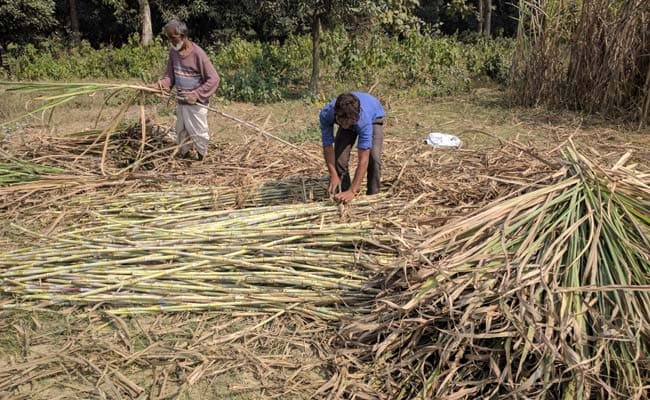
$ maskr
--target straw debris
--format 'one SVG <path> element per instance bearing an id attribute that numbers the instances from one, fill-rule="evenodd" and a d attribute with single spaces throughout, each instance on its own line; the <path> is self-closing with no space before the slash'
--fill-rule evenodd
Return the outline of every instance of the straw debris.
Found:
<path id="1" fill-rule="evenodd" d="M 375 301 L 375 312 L 348 321 L 341 331 L 341 348 L 357 348 L 356 354 L 347 349 L 347 363 L 339 357 L 333 360 L 334 376 L 346 373 L 348 378 L 330 381 L 327 392 L 395 399 L 426 398 L 494 398 L 512 395 L 546 400 L 552 392 L 560 398 L 646 398 L 650 376 L 650 309 L 650 218 L 650 175 L 624 167 L 625 157 L 612 168 L 602 168 L 570 147 L 565 150 L 565 168 L 555 182 L 514 197 L 507 196 L 473 214 L 406 242 L 411 255 L 408 262 L 388 274 Z"/>

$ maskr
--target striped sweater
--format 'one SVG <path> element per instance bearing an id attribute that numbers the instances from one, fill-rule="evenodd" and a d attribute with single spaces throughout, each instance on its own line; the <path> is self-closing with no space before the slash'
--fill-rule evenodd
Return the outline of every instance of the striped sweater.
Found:
<path id="1" fill-rule="evenodd" d="M 184 93 L 194 92 L 201 103 L 208 104 L 209 97 L 215 93 L 220 82 L 220 78 L 204 50 L 191 41 L 191 47 L 188 53 L 183 55 L 175 49 L 170 49 L 168 64 L 165 73 L 160 82 L 164 88 L 168 90 L 175 85 L 179 96 L 183 96 Z"/>

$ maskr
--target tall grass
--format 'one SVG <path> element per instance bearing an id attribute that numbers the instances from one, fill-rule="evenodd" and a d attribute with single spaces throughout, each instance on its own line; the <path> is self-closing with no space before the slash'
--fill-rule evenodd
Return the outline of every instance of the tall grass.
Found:
<path id="1" fill-rule="evenodd" d="M 640 128 L 650 123 L 650 36 L 648 32 L 648 21 L 650 17 L 650 3 L 644 0 L 602 0 L 569 2 L 557 0 L 534 0 L 520 2 L 520 21 L 513 67 L 514 98 L 524 105 L 546 104 L 611 115 L 629 117 L 638 121 Z"/>

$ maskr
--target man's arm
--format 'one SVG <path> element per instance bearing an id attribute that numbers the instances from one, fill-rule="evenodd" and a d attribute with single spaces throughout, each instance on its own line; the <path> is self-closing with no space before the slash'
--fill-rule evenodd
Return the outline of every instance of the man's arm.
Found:
<path id="1" fill-rule="evenodd" d="M 200 64 L 199 68 L 201 72 L 203 83 L 196 89 L 194 91 L 199 99 L 204 102 L 207 102 L 210 97 L 216 92 L 220 83 L 220 78 L 208 56 L 203 50 L 199 54 L 199 60 Z"/>
<path id="2" fill-rule="evenodd" d="M 328 146 L 323 146 L 323 153 L 330 180 L 328 188 L 328 192 L 331 194 L 335 194 L 338 188 L 340 188 L 341 181 L 336 170 L 335 163 L 335 154 L 333 144 Z"/>
<path id="3" fill-rule="evenodd" d="M 334 176 L 338 176 L 335 165 L 335 156 L 334 147 L 335 146 L 332 145 L 323 147 L 323 152 L 326 165 L 330 177 Z"/>
<path id="4" fill-rule="evenodd" d="M 335 196 L 336 199 L 344 202 L 348 202 L 352 200 L 356 195 L 359 192 L 363 178 L 366 174 L 369 162 L 370 149 L 358 149 L 358 165 L 352 182 L 350 188 L 346 191 L 336 195 Z"/>
<path id="5" fill-rule="evenodd" d="M 333 135 L 335 119 L 333 107 L 335 103 L 331 102 L 323 107 L 320 112 L 319 117 L 319 124 L 321 132 L 321 136 L 322 144 L 324 148 L 333 145 L 335 141 L 334 134 Z"/>
<path id="6" fill-rule="evenodd" d="M 358 131 L 358 165 L 350 187 L 347 191 L 340 194 L 334 197 L 342 202 L 347 202 L 353 199 L 359 191 L 361 186 L 362 181 L 367 172 L 369 162 L 370 150 L 372 146 L 373 136 L 373 129 L 372 124 L 368 123 L 359 126 Z"/>
<path id="7" fill-rule="evenodd" d="M 330 180 L 328 191 L 331 194 L 335 194 L 340 187 L 341 181 L 336 170 L 335 163 L 335 156 L 334 145 L 335 139 L 333 133 L 334 117 L 333 104 L 335 103 L 331 102 L 323 107 L 319 115 L 319 122 L 321 133 L 321 137 L 323 149 L 323 153 Z"/>

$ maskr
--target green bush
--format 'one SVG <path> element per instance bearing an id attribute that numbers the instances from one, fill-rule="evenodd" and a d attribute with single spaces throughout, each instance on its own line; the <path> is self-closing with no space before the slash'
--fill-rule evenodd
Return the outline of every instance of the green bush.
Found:
<path id="1" fill-rule="evenodd" d="M 251 44 L 237 39 L 232 46 L 225 47 L 222 51 L 212 57 L 215 61 L 215 67 L 220 73 L 222 80 L 220 94 L 230 99 L 251 102 L 269 102 L 281 100 L 285 96 L 286 86 L 296 72 L 290 57 L 284 52 L 282 47 L 276 45 L 255 43 Z M 236 59 L 238 63 L 232 63 Z"/>
<path id="2" fill-rule="evenodd" d="M 351 89 L 362 89 L 380 81 L 384 88 L 415 88 L 417 92 L 433 97 L 467 91 L 472 87 L 487 81 L 503 84 L 508 82 L 514 41 L 502 38 L 489 40 L 477 35 L 469 37 L 432 36 L 409 32 L 398 38 L 385 36 L 379 32 L 372 32 L 363 36 L 351 36 L 341 28 L 323 33 L 321 41 L 321 86 L 331 91 L 345 87 Z M 168 47 L 160 38 L 147 48 L 140 47 L 138 35 L 133 35 L 127 44 L 119 48 L 105 47 L 94 49 L 85 41 L 75 48 L 69 49 L 60 41 L 53 38 L 39 45 L 9 46 L 11 77 L 18 80 L 111 80 L 142 79 L 150 83 L 161 76 L 168 56 Z M 306 92 L 311 72 L 311 39 L 308 35 L 290 37 L 283 43 L 264 43 L 235 39 L 226 44 L 205 47 L 222 79 L 219 95 L 234 100 L 253 102 L 270 102 L 283 99 L 293 92 Z"/>
<path id="3" fill-rule="evenodd" d="M 297 143 L 314 142 L 320 142 L 321 138 L 321 134 L 320 129 L 316 126 L 311 126 L 301 131 L 289 133 L 289 134 L 285 136 L 288 141 Z"/>
<path id="4" fill-rule="evenodd" d="M 429 36 L 411 32 L 404 35 L 401 40 L 377 35 L 370 35 L 370 39 L 364 40 L 356 38 L 349 40 L 339 34 L 336 40 L 326 40 L 327 55 L 337 55 L 326 64 L 336 67 L 334 71 L 326 71 L 321 76 L 336 81 L 370 86 L 375 82 L 381 82 L 389 87 L 404 88 L 418 86 L 417 93 L 426 93 L 432 96 L 440 96 L 467 91 L 478 82 L 489 80 L 501 84 L 507 82 L 513 45 L 511 40 L 488 40 L 478 36 L 471 41 L 463 41 L 454 37 Z"/>
<path id="5" fill-rule="evenodd" d="M 128 43 L 120 48 L 104 47 L 97 49 L 92 48 L 85 40 L 77 47 L 69 49 L 59 42 L 52 40 L 41 44 L 38 48 L 31 44 L 21 47 L 11 46 L 7 47 L 13 59 L 10 63 L 11 74 L 18 80 L 64 80 L 95 79 L 125 79 L 158 77 L 162 72 L 167 59 L 168 49 L 163 45 L 161 40 L 155 40 L 150 47 L 144 48 L 139 45 L 139 39 L 136 35 L 131 37 Z"/>

